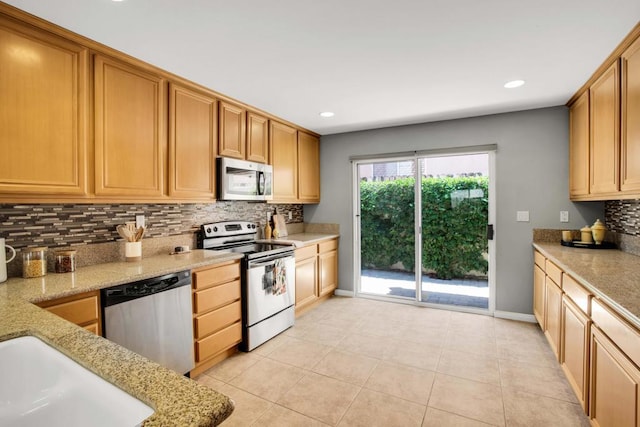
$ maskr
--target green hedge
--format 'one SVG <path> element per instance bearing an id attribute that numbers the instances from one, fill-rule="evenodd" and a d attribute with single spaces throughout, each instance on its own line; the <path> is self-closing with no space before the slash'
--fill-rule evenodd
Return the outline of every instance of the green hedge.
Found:
<path id="1" fill-rule="evenodd" d="M 423 269 L 432 272 L 438 278 L 448 279 L 465 277 L 472 270 L 486 275 L 488 265 L 483 255 L 487 251 L 486 227 L 488 220 L 488 182 L 486 177 L 457 177 L 453 178 L 422 178 Z M 414 202 L 414 178 L 403 178 L 391 181 L 360 182 L 361 213 L 361 254 L 362 266 L 367 268 L 388 269 L 400 261 L 407 270 L 414 270 L 415 243 L 414 222 L 415 207 Z M 481 193 L 481 197 L 451 198 L 455 195 L 466 192 L 473 189 L 476 197 Z"/>

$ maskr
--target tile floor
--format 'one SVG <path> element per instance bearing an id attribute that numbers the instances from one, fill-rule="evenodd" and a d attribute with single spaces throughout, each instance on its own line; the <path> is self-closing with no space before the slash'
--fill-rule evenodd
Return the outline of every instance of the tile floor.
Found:
<path id="1" fill-rule="evenodd" d="M 239 353 L 207 371 L 195 380 L 232 397 L 237 408 L 222 426 L 528 426 L 589 426 L 588 421 L 537 325 L 498 319 L 492 317 L 357 298 L 335 297 L 296 319 L 296 325 L 250 353 Z"/>

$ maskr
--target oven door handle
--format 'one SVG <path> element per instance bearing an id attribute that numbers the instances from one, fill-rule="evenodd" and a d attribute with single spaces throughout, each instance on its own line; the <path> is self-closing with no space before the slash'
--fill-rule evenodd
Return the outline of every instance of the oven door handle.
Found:
<path id="1" fill-rule="evenodd" d="M 259 260 L 251 261 L 249 261 L 248 265 L 248 269 L 263 267 L 269 266 L 271 265 L 275 265 L 276 258 L 277 259 L 287 260 L 290 259 L 294 259 L 294 257 L 290 255 L 286 255 L 288 256 L 277 256 L 268 260 L 260 262 Z"/>

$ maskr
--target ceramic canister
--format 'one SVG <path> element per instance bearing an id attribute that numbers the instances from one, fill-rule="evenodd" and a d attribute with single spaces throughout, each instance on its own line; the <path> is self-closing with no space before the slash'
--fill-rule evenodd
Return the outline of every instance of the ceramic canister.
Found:
<path id="1" fill-rule="evenodd" d="M 7 271 L 6 264 L 14 259 L 16 255 L 16 252 L 14 248 L 8 245 L 5 245 L 5 238 L 0 238 L 0 282 L 3 282 L 7 280 Z M 9 249 L 12 253 L 11 257 L 7 261 L 6 256 L 6 249 Z"/>

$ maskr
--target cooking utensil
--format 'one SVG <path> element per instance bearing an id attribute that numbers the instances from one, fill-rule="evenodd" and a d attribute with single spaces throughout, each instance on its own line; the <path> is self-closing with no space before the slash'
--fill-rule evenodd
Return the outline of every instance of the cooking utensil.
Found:
<path id="1" fill-rule="evenodd" d="M 133 235 L 127 226 L 121 224 L 116 227 L 118 234 L 123 238 L 128 241 L 133 241 Z"/>

